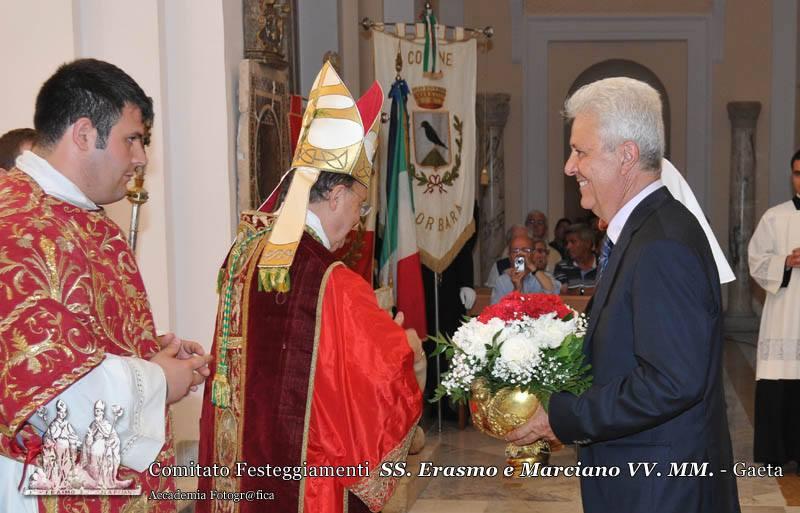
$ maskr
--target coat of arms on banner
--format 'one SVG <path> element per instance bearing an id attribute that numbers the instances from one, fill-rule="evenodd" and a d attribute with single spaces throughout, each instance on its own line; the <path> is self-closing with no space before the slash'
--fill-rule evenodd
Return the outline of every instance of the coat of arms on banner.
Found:
<path id="1" fill-rule="evenodd" d="M 130 479 L 120 480 L 117 476 L 120 464 L 120 440 L 115 428 L 118 419 L 124 414 L 124 410 L 115 404 L 111 406 L 112 420 L 106 419 L 106 404 L 98 399 L 94 406 L 94 418 L 89 425 L 82 441 L 68 419 L 68 407 L 62 400 L 58 400 L 56 406 L 56 415 L 52 422 L 48 422 L 48 413 L 44 407 L 38 408 L 37 413 L 48 426 L 42 437 L 41 455 L 43 464 L 31 474 L 28 487 L 24 491 L 24 495 L 141 495 L 141 487 L 130 488 L 134 481 Z"/>
<path id="2" fill-rule="evenodd" d="M 413 130 L 414 134 L 415 162 L 417 166 L 432 167 L 436 169 L 450 165 L 450 148 L 451 144 L 449 120 L 449 112 L 414 111 L 412 115 Z"/>
<path id="3" fill-rule="evenodd" d="M 446 96 L 446 89 L 438 86 L 420 86 L 412 89 L 417 105 L 423 108 L 412 111 L 411 127 L 414 149 L 414 165 L 411 169 L 412 176 L 417 180 L 417 186 L 424 188 L 424 193 L 431 193 L 435 191 L 446 194 L 447 190 L 459 176 L 463 146 L 463 124 L 458 117 L 441 108 Z M 451 137 L 454 131 L 456 137 Z"/>
<path id="4" fill-rule="evenodd" d="M 414 40 L 373 30 L 376 79 L 388 90 L 396 80 L 400 66 L 400 74 L 410 90 L 407 106 L 407 163 L 407 167 L 413 211 L 413 227 L 422 263 L 435 272 L 443 272 L 474 233 L 473 209 L 475 197 L 475 101 L 476 79 L 476 41 L 456 34 L 454 40 L 445 40 L 443 28 L 433 31 L 418 23 Z M 379 162 L 389 162 L 389 130 L 382 130 Z M 382 177 L 381 204 L 386 204 L 389 188 Z M 383 109 L 390 113 L 392 105 L 387 97 Z M 397 33 L 405 34 L 405 27 L 400 27 Z"/>

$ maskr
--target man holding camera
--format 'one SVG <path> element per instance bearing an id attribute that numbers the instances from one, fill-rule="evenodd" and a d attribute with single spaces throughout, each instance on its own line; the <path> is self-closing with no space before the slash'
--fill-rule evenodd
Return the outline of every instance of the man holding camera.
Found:
<path id="1" fill-rule="evenodd" d="M 492 291 L 491 304 L 497 303 L 507 294 L 513 291 L 524 293 L 545 293 L 558 294 L 561 284 L 552 274 L 546 271 L 547 262 L 549 250 L 547 242 L 542 239 L 534 239 L 525 234 L 512 237 L 508 249 L 509 255 L 512 265 L 496 281 Z"/>

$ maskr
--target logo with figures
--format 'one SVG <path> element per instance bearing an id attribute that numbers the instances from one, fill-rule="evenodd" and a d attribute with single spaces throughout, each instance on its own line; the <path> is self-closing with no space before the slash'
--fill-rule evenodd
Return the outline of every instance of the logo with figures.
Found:
<path id="1" fill-rule="evenodd" d="M 40 407 L 36 412 L 48 427 L 42 436 L 41 455 L 41 468 L 37 468 L 30 476 L 27 487 L 22 491 L 26 495 L 141 495 L 141 487 L 131 488 L 134 480 L 130 479 L 121 480 L 117 478 L 120 464 L 120 439 L 115 429 L 117 422 L 124 414 L 124 409 L 116 405 L 111 405 L 111 421 L 106 416 L 106 404 L 99 399 L 94 405 L 94 417 L 82 442 L 68 419 L 68 407 L 61 399 L 56 402 L 56 417 L 50 422 L 45 407 Z"/>

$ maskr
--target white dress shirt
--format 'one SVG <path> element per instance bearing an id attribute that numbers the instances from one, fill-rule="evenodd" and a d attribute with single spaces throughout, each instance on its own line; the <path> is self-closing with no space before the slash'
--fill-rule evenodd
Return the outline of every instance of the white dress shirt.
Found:
<path id="1" fill-rule="evenodd" d="M 623 206 L 615 215 L 609 223 L 607 230 L 607 235 L 612 243 L 616 244 L 627 221 L 634 209 L 648 196 L 664 185 L 662 181 L 659 179 L 647 186 L 641 191 L 626 203 Z"/>

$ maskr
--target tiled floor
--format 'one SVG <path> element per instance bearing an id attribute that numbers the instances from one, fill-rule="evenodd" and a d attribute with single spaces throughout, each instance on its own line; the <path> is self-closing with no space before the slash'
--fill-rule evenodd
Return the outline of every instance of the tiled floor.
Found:
<path id="1" fill-rule="evenodd" d="M 578 479 L 565 477 L 514 479 L 500 477 L 466 478 L 431 477 L 428 486 L 411 509 L 411 513 L 571 513 L 582 510 Z M 731 342 L 726 348 L 726 393 L 735 460 L 752 462 L 752 412 L 754 388 L 753 361 L 754 349 L 747 344 Z M 739 495 L 743 513 L 800 513 L 800 478 L 792 472 L 782 478 L 739 478 Z M 502 470 L 505 464 L 504 443 L 481 434 L 470 427 L 460 432 L 453 424 L 447 423 L 439 437 L 442 445 L 440 461 L 433 462 L 438 465 L 493 465 Z M 552 456 L 553 465 L 569 465 L 577 461 L 573 448 L 566 448 Z M 437 436 L 432 429 L 428 437 Z"/>

